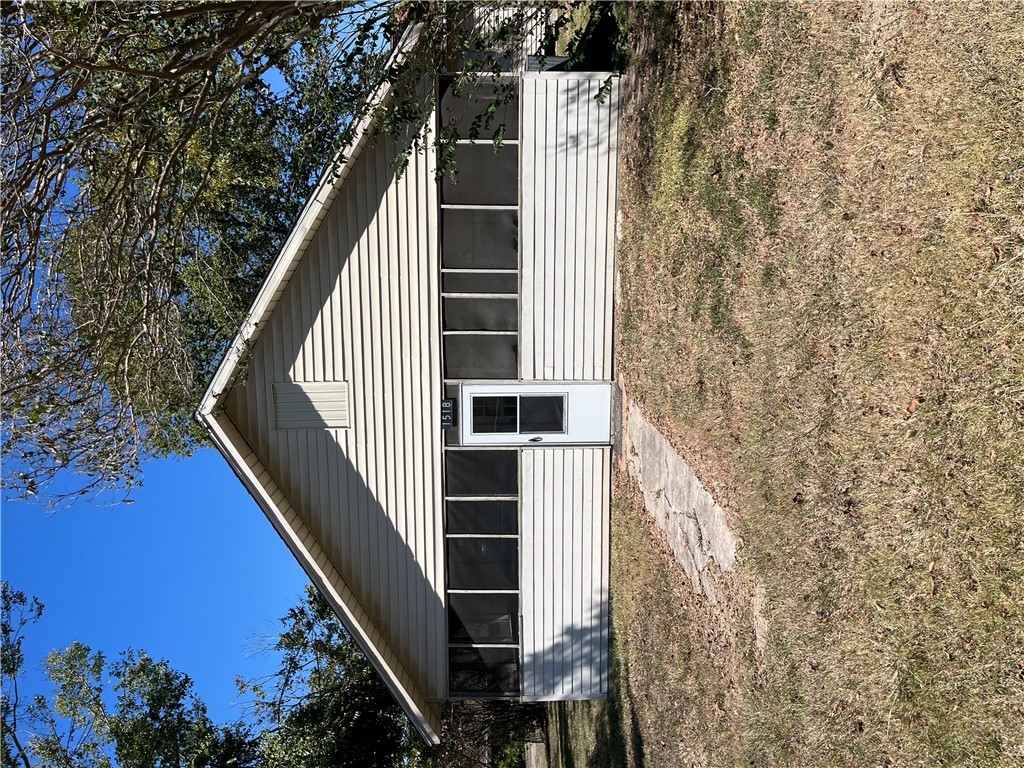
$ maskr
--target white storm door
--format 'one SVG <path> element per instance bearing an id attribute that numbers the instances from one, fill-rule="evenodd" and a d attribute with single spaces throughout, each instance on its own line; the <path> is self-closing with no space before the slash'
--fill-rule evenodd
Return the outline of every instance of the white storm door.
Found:
<path id="1" fill-rule="evenodd" d="M 546 382 L 537 384 L 465 384 L 461 386 L 459 419 L 462 445 L 507 445 L 608 444 L 610 440 L 611 408 L 611 385 L 606 383 L 591 384 Z"/>

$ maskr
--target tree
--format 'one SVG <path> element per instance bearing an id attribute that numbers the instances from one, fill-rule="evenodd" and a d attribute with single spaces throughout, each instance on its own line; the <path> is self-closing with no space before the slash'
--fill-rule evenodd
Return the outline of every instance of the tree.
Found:
<path id="1" fill-rule="evenodd" d="M 46 656 L 45 673 L 54 690 L 50 698 L 38 694 L 24 702 L 18 689 L 24 666 L 23 631 L 42 617 L 43 605 L 2 582 L 1 626 L 3 658 L 3 723 L 2 764 L 4 768 L 109 768 L 113 765 L 126 768 L 260 768 L 264 764 L 248 727 L 240 723 L 217 727 L 211 721 L 188 676 L 172 668 L 167 661 L 154 659 L 145 653 L 125 652 L 115 663 L 108 663 L 102 653 L 78 642 Z M 117 702 L 111 711 L 107 707 L 108 676 Z"/>
<path id="2" fill-rule="evenodd" d="M 307 194 L 315 172 L 345 144 L 351 126 L 370 109 L 368 98 L 383 82 L 393 82 L 396 96 L 376 115 L 388 130 L 414 138 L 427 112 L 415 86 L 425 73 L 449 67 L 471 47 L 512 48 L 544 14 L 509 2 L 505 22 L 494 27 L 484 42 L 465 25 L 472 3 L 425 4 L 403 0 L 359 2 L 177 0 L 173 2 L 23 0 L 2 5 L 4 109 L 2 119 L 4 181 L 0 214 L 5 238 L 0 293 L 5 340 L 0 361 L 0 391 L 3 401 L 3 488 L 7 497 L 45 496 L 52 504 L 105 490 L 131 491 L 144 457 L 189 453 L 203 438 L 191 417 L 205 383 Z M 424 22 L 423 46 L 387 67 L 390 45 L 411 18 Z"/>
<path id="3" fill-rule="evenodd" d="M 391 768 L 403 764 L 403 759 L 419 749 L 419 737 L 412 732 L 407 719 L 379 677 L 322 596 L 311 586 L 307 586 L 304 599 L 282 619 L 283 629 L 273 649 L 280 654 L 280 670 L 269 680 L 247 686 L 256 695 L 255 709 L 265 729 L 260 744 L 267 763 L 277 766 L 301 766 L 305 768 Z"/>

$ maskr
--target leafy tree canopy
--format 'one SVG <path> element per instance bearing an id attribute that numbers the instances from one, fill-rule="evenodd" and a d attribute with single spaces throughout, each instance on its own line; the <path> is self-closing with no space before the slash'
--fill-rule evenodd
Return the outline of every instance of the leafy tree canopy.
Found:
<path id="1" fill-rule="evenodd" d="M 465 24 L 473 4 L 371 0 L 367 2 L 156 0 L 23 0 L 2 5 L 3 169 L 2 215 L 4 247 L 0 294 L 5 341 L 0 363 L 3 404 L 4 495 L 42 496 L 52 504 L 109 489 L 130 492 L 144 457 L 190 453 L 202 438 L 191 416 L 205 384 L 307 195 L 317 171 L 346 144 L 348 128 L 367 111 L 368 97 L 384 81 L 395 83 L 396 96 L 377 117 L 396 134 L 427 115 L 414 87 L 425 72 L 445 68 L 472 47 L 513 46 L 546 12 L 510 3 L 505 19 L 482 45 Z M 412 19 L 423 21 L 422 45 L 403 60 L 387 64 L 396 35 Z"/>
<path id="2" fill-rule="evenodd" d="M 3 768 L 153 768 L 256 768 L 263 765 L 255 739 L 244 724 L 216 727 L 208 716 L 205 705 L 196 696 L 192 680 L 162 660 L 156 660 L 144 653 L 126 652 L 115 662 L 108 662 L 104 655 L 78 642 L 46 656 L 45 673 L 52 686 L 52 696 L 25 696 L 20 688 L 24 663 L 23 631 L 42 617 L 43 605 L 3 582 L 0 617 L 3 657 L 2 719 L 3 731 L 1 754 Z"/>

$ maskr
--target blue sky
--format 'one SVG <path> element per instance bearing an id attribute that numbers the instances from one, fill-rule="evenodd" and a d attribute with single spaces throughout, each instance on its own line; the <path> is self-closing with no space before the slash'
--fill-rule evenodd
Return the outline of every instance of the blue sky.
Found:
<path id="1" fill-rule="evenodd" d="M 307 579 L 261 511 L 215 449 L 204 449 L 189 459 L 150 461 L 144 467 L 144 485 L 133 494 L 134 503 L 109 506 L 83 504 L 51 514 L 41 507 L 25 503 L 5 503 L 0 516 L 0 573 L 14 588 L 39 598 L 46 606 L 42 621 L 31 628 L 25 643 L 27 676 L 25 693 L 42 692 L 41 664 L 47 653 L 78 640 L 112 658 L 128 646 L 168 660 L 173 667 L 191 676 L 215 723 L 228 722 L 243 716 L 235 688 L 235 676 L 253 677 L 273 671 L 273 659 L 255 653 L 263 641 L 277 631 L 279 617 L 300 599 Z"/>

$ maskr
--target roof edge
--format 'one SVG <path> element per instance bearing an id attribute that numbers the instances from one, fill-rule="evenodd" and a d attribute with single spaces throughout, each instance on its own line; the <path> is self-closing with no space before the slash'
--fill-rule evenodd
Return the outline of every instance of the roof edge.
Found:
<path id="1" fill-rule="evenodd" d="M 362 623 L 357 619 L 342 592 L 351 590 L 339 572 L 335 581 L 321 569 L 314 556 L 273 498 L 278 492 L 282 498 L 287 498 L 252 449 L 227 415 L 217 416 L 201 413 L 198 417 L 207 429 L 213 441 L 257 503 L 307 575 L 328 601 L 420 735 L 430 745 L 440 745 L 440 718 L 437 712 L 425 712 L 420 704 L 429 700 L 421 692 L 408 690 L 402 683 L 395 669 L 388 663 Z M 255 456 L 253 463 L 264 471 L 258 475 L 238 447 L 241 442 Z M 336 582 L 340 582 L 344 589 L 339 591 Z M 411 674 L 403 668 L 406 675 L 412 680 Z"/>
<path id="2" fill-rule="evenodd" d="M 247 346 L 258 337 L 261 327 L 276 305 L 276 296 L 282 283 L 286 281 L 305 253 L 313 232 L 344 184 L 376 128 L 375 112 L 391 98 L 393 83 L 386 81 L 380 85 L 368 101 L 365 114 L 356 126 L 349 144 L 340 150 L 325 168 L 261 286 L 249 310 L 224 355 L 198 406 L 195 416 L 202 421 L 214 412 L 241 367 Z M 385 66 L 390 69 L 407 55 L 419 40 L 423 23 L 408 27 Z M 344 158 L 341 168 L 336 166 Z"/>

